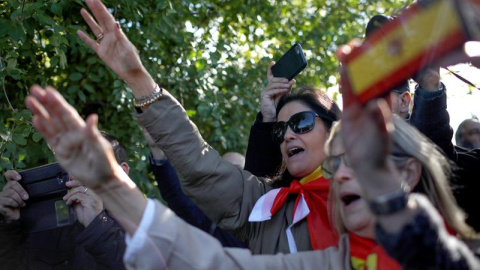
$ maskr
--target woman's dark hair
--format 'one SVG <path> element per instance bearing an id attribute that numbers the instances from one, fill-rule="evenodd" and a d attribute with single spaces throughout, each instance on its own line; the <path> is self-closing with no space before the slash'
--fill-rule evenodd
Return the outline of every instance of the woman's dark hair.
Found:
<path id="1" fill-rule="evenodd" d="M 279 99 L 276 109 L 276 114 L 277 118 L 281 109 L 287 104 L 293 101 L 298 101 L 305 104 L 307 106 L 318 115 L 328 130 L 332 127 L 333 122 L 340 120 L 341 111 L 335 102 L 331 99 L 328 96 L 325 92 L 315 87 L 309 86 L 303 86 L 287 93 Z M 288 172 L 285 162 L 283 162 L 277 174 L 270 180 L 274 187 L 284 187 L 289 186 L 294 177 Z M 318 147 L 324 147 L 323 145 Z"/>

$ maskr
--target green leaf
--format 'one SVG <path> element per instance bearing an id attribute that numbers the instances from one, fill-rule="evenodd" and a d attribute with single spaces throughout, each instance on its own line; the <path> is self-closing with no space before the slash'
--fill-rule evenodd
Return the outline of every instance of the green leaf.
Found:
<path id="1" fill-rule="evenodd" d="M 54 26 L 56 25 L 54 20 L 47 16 L 41 13 L 38 13 L 34 15 L 34 18 L 40 23 L 46 25 Z"/>
<path id="2" fill-rule="evenodd" d="M 26 145 L 27 143 L 26 139 L 21 135 L 17 134 L 13 134 L 12 138 L 14 142 L 20 145 Z"/>
<path id="3" fill-rule="evenodd" d="M 195 116 L 197 112 L 194 110 L 187 110 L 187 113 L 188 117 L 194 117 Z"/>
<path id="4" fill-rule="evenodd" d="M 85 83 L 82 84 L 82 85 L 84 89 L 88 91 L 88 92 L 93 94 L 94 92 L 95 94 L 95 90 L 94 88 L 91 84 Z"/>
<path id="5" fill-rule="evenodd" d="M 59 63 L 61 68 L 64 69 L 67 63 L 67 59 L 64 51 L 63 50 L 59 50 L 58 53 L 58 55 L 60 59 Z"/>
<path id="6" fill-rule="evenodd" d="M 39 134 L 41 133 L 35 132 L 34 131 L 32 138 L 33 141 L 35 142 L 39 142 L 42 138 L 43 137 Z"/>
<path id="7" fill-rule="evenodd" d="M 8 22 L 3 20 L 0 20 L 0 37 L 6 36 L 9 32 L 10 26 L 11 28 L 11 23 Z"/>
<path id="8" fill-rule="evenodd" d="M 75 72 L 77 73 L 72 73 L 69 78 L 71 79 L 69 80 L 76 81 L 80 81 L 78 80 L 82 79 L 83 75 L 81 73 Z"/>
<path id="9" fill-rule="evenodd" d="M 16 148 L 17 148 L 16 144 L 12 142 L 8 142 L 6 145 L 6 148 L 9 152 L 14 153 L 16 152 Z"/>
<path id="10" fill-rule="evenodd" d="M 86 98 L 85 94 L 81 91 L 76 92 L 78 93 L 78 96 L 80 99 L 81 100 L 84 102 L 86 102 Z"/>
<path id="11" fill-rule="evenodd" d="M 21 27 L 17 25 L 10 25 L 9 28 L 9 35 L 11 39 L 15 41 L 19 41 L 19 40 L 23 41 L 26 39 L 26 35 L 22 27 Z"/>
<path id="12" fill-rule="evenodd" d="M 56 15 L 61 16 L 62 14 L 62 7 L 61 5 L 57 3 L 53 3 L 50 10 Z"/>

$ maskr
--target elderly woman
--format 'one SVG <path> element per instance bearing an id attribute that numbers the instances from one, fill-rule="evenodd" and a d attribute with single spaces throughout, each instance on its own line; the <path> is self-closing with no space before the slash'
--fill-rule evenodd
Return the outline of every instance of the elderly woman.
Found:
<path id="1" fill-rule="evenodd" d="M 158 201 L 147 200 L 116 162 L 110 145 L 101 136 L 96 126 L 97 118 L 94 114 L 84 122 L 73 108 L 52 88 L 43 89 L 35 85 L 25 103 L 34 114 L 33 124 L 54 149 L 58 160 L 64 168 L 103 198 L 106 206 L 124 227 L 131 238 L 127 240 L 128 247 L 124 259 L 127 267 L 131 269 L 278 269 L 369 269 L 400 269 L 398 264 L 392 260 L 374 240 L 375 236 L 391 256 L 400 262 L 405 269 L 478 269 L 480 265 L 468 248 L 452 234 L 456 234 L 465 240 L 474 239 L 472 230 L 466 226 L 446 184 L 447 163 L 436 147 L 412 127 L 398 119 L 392 120 L 388 111 L 384 112 L 378 107 L 368 110 L 361 108 L 347 110 L 342 132 L 335 128 L 327 148 L 329 154 L 323 165 L 326 176 L 333 178 L 333 217 L 342 233 L 337 247 L 332 247 L 322 251 L 314 251 L 283 255 L 253 255 L 248 250 L 223 248 L 217 241 L 207 234 L 186 224 Z M 416 192 L 425 193 L 442 214 L 442 219 L 427 198 Z M 361 123 L 370 132 L 366 138 L 359 127 Z M 395 147 L 389 148 L 391 139 Z M 449 229 L 449 234 L 444 226 L 445 222 Z M 370 262 L 378 268 L 371 268 Z M 409 188 L 414 194 L 408 195 Z"/>

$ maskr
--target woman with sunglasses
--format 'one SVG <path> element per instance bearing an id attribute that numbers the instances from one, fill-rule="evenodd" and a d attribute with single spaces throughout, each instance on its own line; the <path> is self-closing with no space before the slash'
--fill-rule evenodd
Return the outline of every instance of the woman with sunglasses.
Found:
<path id="1" fill-rule="evenodd" d="M 377 121 L 378 113 L 370 114 L 369 122 L 346 119 L 344 129 L 353 132 L 348 134 L 342 133 L 336 127 L 327 148 L 330 155 L 322 164 L 329 176 L 333 176 L 332 199 L 337 210 L 333 216 L 339 220 L 338 227 L 342 234 L 338 246 L 319 251 L 300 252 L 294 254 L 254 255 L 246 249 L 223 248 L 218 241 L 208 234 L 189 225 L 158 201 L 146 199 L 133 182 L 116 163 L 111 146 L 100 134 L 97 127 L 98 118 L 94 115 L 84 121 L 55 89 L 34 86 L 25 103 L 34 114 L 33 124 L 55 151 L 57 159 L 66 170 L 103 198 L 109 210 L 123 226 L 129 236 L 124 261 L 128 269 L 315 269 L 330 270 L 401 269 L 374 241 L 374 226 L 377 221 L 377 238 L 390 254 L 400 262 L 405 269 L 479 269 L 480 265 L 473 255 L 463 243 L 446 232 L 443 222 L 430 202 L 425 197 L 409 195 L 401 188 L 403 182 L 415 191 L 420 184 L 445 216 L 445 222 L 463 238 L 471 238 L 471 231 L 461 220 L 448 189 L 443 169 L 446 160 L 431 143 L 410 126 L 398 119 L 394 121 L 395 129 L 391 137 L 395 146 L 391 152 L 389 148 L 390 133 L 384 134 L 389 128 L 385 124 L 372 131 Z M 347 153 L 352 160 L 346 158 L 341 135 L 349 147 Z M 357 180 L 356 176 L 348 166 L 354 166 L 361 176 Z M 369 179 L 362 179 L 367 175 L 361 166 L 369 168 Z M 373 157 L 374 167 L 370 161 L 372 149 L 376 150 Z M 369 132 L 373 137 L 363 137 L 361 132 Z M 366 129 L 353 128 L 360 122 Z M 348 144 L 353 137 L 358 144 L 352 145 Z M 385 167 L 377 164 L 391 164 Z M 395 202 L 386 204 L 393 198 Z"/>
<path id="2" fill-rule="evenodd" d="M 230 164 L 222 159 L 217 152 L 204 141 L 195 125 L 190 122 L 185 111 L 175 98 L 155 83 L 142 64 L 135 48 L 101 2 L 97 0 L 87 0 L 87 4 L 93 13 L 94 18 L 84 9 L 81 13 L 97 39 L 96 41 L 80 30 L 79 35 L 115 73 L 128 83 L 136 99 L 137 117 L 170 159 L 172 163 L 182 177 L 181 185 L 186 194 L 190 196 L 212 221 L 225 229 L 232 231 L 256 253 L 292 252 L 315 249 L 323 249 L 337 244 L 337 240 L 329 226 L 326 204 L 329 182 L 322 178 L 320 166 L 324 157 L 323 146 L 328 136 L 331 123 L 338 119 L 339 109 L 326 95 L 313 90 L 291 95 L 290 101 L 286 95 L 283 104 L 277 107 L 277 116 L 279 123 L 276 129 L 276 134 L 286 167 L 282 178 L 284 189 L 274 189 L 270 183 Z M 251 211 L 257 203 L 256 211 Z"/>

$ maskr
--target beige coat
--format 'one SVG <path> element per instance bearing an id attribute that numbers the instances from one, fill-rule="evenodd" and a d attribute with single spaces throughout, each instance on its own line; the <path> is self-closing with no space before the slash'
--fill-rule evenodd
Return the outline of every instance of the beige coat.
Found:
<path id="1" fill-rule="evenodd" d="M 187 195 L 203 210 L 205 214 L 222 228 L 234 233 L 238 238 L 247 243 L 254 254 L 261 254 L 290 253 L 285 230 L 292 221 L 294 204 L 294 197 L 289 198 L 283 207 L 269 221 L 250 223 L 248 218 L 255 203 L 262 195 L 272 189 L 263 178 L 256 177 L 247 171 L 239 169 L 225 160 L 210 146 L 203 139 L 194 123 L 190 121 L 184 109 L 168 92 L 164 90 L 164 97 L 154 103 L 142 113 L 136 115 L 141 123 L 148 131 L 156 142 L 166 154 L 180 175 L 181 185 Z M 312 250 L 307 223 L 306 218 L 291 228 L 299 252 Z"/>
<path id="2" fill-rule="evenodd" d="M 179 218 L 171 211 L 160 203 L 155 200 L 155 215 L 152 223 L 147 232 L 146 241 L 135 250 L 131 252 L 125 262 L 127 269 L 199 269 L 209 270 L 220 269 L 236 270 L 269 269 L 276 270 L 280 269 L 305 270 L 350 270 L 348 242 L 348 235 L 343 235 L 339 242 L 339 248 L 333 247 L 320 251 L 313 251 L 290 254 L 262 255 L 253 255 L 249 249 L 223 248 L 219 242 L 210 235 L 189 225 Z"/>

